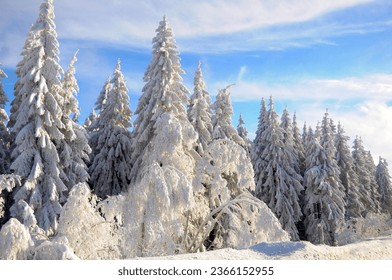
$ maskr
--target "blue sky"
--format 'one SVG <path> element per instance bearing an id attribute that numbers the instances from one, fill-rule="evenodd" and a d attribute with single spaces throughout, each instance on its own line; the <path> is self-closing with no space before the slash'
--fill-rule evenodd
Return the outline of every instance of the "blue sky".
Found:
<path id="1" fill-rule="evenodd" d="M 191 92 L 193 77 L 198 61 L 202 61 L 202 69 L 210 93 L 213 97 L 221 87 L 234 83 L 232 94 L 235 114 L 232 124 L 237 125 L 239 113 L 243 114 L 251 138 L 256 130 L 260 99 L 273 95 L 279 114 L 286 106 L 291 113 L 296 112 L 301 127 L 305 121 L 315 127 L 327 108 L 335 122 L 341 121 L 352 140 L 357 135 L 362 136 L 366 148 L 371 150 L 374 157 L 383 156 L 392 164 L 392 76 L 392 0 L 294 0 L 200 0 L 196 1 L 154 0 L 137 1 L 109 0 L 55 0 L 56 23 L 61 55 L 61 64 L 65 69 L 75 50 L 79 49 L 77 66 L 77 77 L 80 87 L 79 100 L 82 111 L 81 121 L 89 114 L 106 78 L 113 72 L 117 59 L 121 59 L 131 98 L 131 106 L 134 111 L 143 85 L 142 76 L 151 58 L 151 42 L 159 22 L 165 13 L 174 32 L 183 67 L 185 71 L 184 82 Z M 0 0 L 0 61 L 9 78 L 3 80 L 8 96 L 12 97 L 12 88 L 15 81 L 14 69 L 30 26 L 36 19 L 41 0 Z"/>

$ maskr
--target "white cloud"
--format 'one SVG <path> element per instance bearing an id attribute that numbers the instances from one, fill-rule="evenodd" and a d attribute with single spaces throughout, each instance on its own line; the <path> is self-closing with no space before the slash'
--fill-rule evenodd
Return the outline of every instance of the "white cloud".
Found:
<path id="1" fill-rule="evenodd" d="M 309 80 L 303 80 L 293 84 L 279 85 L 271 85 L 265 84 L 259 81 L 246 81 L 244 78 L 244 67 L 241 67 L 235 86 L 232 91 L 233 98 L 239 101 L 259 100 L 263 97 L 271 95 L 278 99 L 295 99 L 326 100 L 334 99 L 339 102 L 350 100 L 373 99 L 381 101 L 387 101 L 392 99 L 392 74 L 374 74 L 362 77 L 351 77 L 339 79 Z M 220 82 L 215 85 L 215 89 L 221 87 L 226 83 Z"/>
<path id="2" fill-rule="evenodd" d="M 333 108 L 328 110 L 330 116 L 336 123 L 340 121 L 344 128 L 352 143 L 356 136 L 360 136 L 363 140 L 365 148 L 371 151 L 376 164 L 378 163 L 378 157 L 381 156 L 387 159 L 391 175 L 392 173 L 392 149 L 390 148 L 392 140 L 392 106 L 389 106 L 383 101 L 368 100 L 344 110 L 340 108 Z M 321 104 L 316 102 L 301 105 L 296 108 L 291 108 L 296 110 L 298 118 L 301 122 L 306 120 L 306 122 L 314 128 L 317 122 L 321 120 L 325 112 L 325 107 Z"/>
<path id="3" fill-rule="evenodd" d="M 331 12 L 365 3 L 372 2 L 372 0 L 316 0 L 312 1 L 302 0 L 295 1 L 287 0 L 278 1 L 272 0 L 245 0 L 241 1 L 231 0 L 200 0 L 196 1 L 156 0 L 133 1 L 119 0 L 114 1 L 94 0 L 88 0 L 80 1 L 70 0 L 68 1 L 55 1 L 55 7 L 57 31 L 61 40 L 80 40 L 80 43 L 93 40 L 97 44 L 101 44 L 131 48 L 150 48 L 150 43 L 157 25 L 162 18 L 163 14 L 167 15 L 176 35 L 180 42 L 179 46 L 182 51 L 220 52 L 224 51 L 258 49 L 272 49 L 323 43 L 332 43 L 324 39 L 322 34 L 336 35 L 340 29 L 348 29 L 342 26 L 316 26 L 312 25 L 295 32 L 289 28 L 280 29 L 280 25 L 305 22 Z M 15 62 L 22 46 L 21 38 L 25 37 L 31 24 L 35 21 L 41 0 L 29 0 L 28 6 L 24 0 L 2 2 L 2 14 L 0 20 L 0 35 L 3 39 L 0 43 L 0 61 Z M 14 40 L 7 39 L 8 34 L 13 34 Z M 267 28 L 277 26 L 273 32 Z M 350 31 L 359 27 L 349 27 Z"/>

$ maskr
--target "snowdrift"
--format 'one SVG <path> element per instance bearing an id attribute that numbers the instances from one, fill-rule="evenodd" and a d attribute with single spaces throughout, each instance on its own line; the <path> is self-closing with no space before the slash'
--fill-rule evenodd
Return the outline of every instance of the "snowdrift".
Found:
<path id="1" fill-rule="evenodd" d="M 347 245 L 335 247 L 324 245 L 314 245 L 309 242 L 275 242 L 267 243 L 263 242 L 248 249 L 241 250 L 225 249 L 194 254 L 188 254 L 172 256 L 158 259 L 179 260 L 183 259 L 188 260 L 244 260 L 248 259 L 279 260 L 375 260 L 392 259 L 392 235 L 390 236 L 382 237 L 375 239 L 371 239 Z"/>

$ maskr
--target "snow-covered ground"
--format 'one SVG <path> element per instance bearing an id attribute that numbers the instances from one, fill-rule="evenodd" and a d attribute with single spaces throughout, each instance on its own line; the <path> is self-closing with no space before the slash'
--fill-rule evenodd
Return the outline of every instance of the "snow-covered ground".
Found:
<path id="1" fill-rule="evenodd" d="M 250 248 L 241 250 L 228 249 L 224 249 L 193 254 L 189 254 L 161 257 L 158 259 L 178 260 L 182 259 L 191 260 L 222 260 L 245 259 L 284 260 L 383 260 L 388 259 L 392 260 L 392 235 L 374 238 L 342 246 L 333 247 L 324 245 L 314 245 L 308 242 L 283 242 L 261 243 Z"/>

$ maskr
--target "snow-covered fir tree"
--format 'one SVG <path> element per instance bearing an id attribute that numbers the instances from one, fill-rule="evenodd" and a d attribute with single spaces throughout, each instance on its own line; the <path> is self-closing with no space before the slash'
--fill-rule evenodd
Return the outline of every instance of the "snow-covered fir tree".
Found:
<path id="1" fill-rule="evenodd" d="M 223 89 L 219 90 L 215 103 L 213 104 L 213 108 L 214 112 L 212 120 L 213 126 L 213 131 L 212 135 L 213 139 L 229 139 L 235 142 L 241 146 L 245 148 L 245 143 L 243 139 L 239 136 L 237 130 L 233 127 L 232 123 L 233 109 L 229 90 L 231 85 Z"/>
<path id="2" fill-rule="evenodd" d="M 305 122 L 303 127 L 302 138 L 302 142 L 304 149 L 305 152 L 305 149 L 308 137 L 308 130 L 306 122 Z M 305 163 L 305 167 L 306 169 L 306 165 Z M 305 157 L 306 159 L 306 154 Z"/>
<path id="3" fill-rule="evenodd" d="M 118 194 L 123 191 L 126 191 L 130 182 L 131 168 L 132 167 L 130 159 L 131 153 L 131 141 L 129 129 L 131 126 L 131 121 L 132 113 L 129 106 L 129 100 L 128 91 L 124 77 L 121 71 L 120 60 L 118 60 L 112 79 L 110 82 L 112 86 L 107 95 L 106 103 L 103 107 L 98 118 L 98 123 L 105 124 L 99 137 L 97 148 L 98 153 L 94 158 L 89 170 L 91 175 L 90 183 L 95 193 L 102 198 L 109 196 Z"/>
<path id="4" fill-rule="evenodd" d="M 376 171 L 376 180 L 379 187 L 381 209 L 384 212 L 388 212 L 392 215 L 392 179 L 389 173 L 387 161 L 384 158 L 380 157 L 379 160 Z"/>
<path id="5" fill-rule="evenodd" d="M 63 72 L 59 64 L 59 46 L 54 21 L 54 9 L 52 0 L 47 0 L 41 5 L 39 16 L 32 29 L 25 45 L 32 45 L 25 49 L 25 54 L 21 64 L 19 90 L 16 94 L 20 102 L 13 102 L 11 111 L 16 115 L 11 130 L 16 136 L 14 149 L 12 153 L 13 160 L 10 169 L 23 178 L 22 186 L 14 191 L 14 197 L 15 203 L 11 209 L 13 215 L 18 216 L 19 199 L 26 201 L 34 211 L 39 226 L 48 233 L 54 233 L 57 228 L 58 215 L 61 211 L 60 200 L 67 189 L 60 175 L 62 169 L 56 145 L 65 137 L 61 132 L 64 128 L 62 120 L 63 114 L 61 106 L 62 95 L 60 77 Z"/>
<path id="6" fill-rule="evenodd" d="M 1 68 L 1 63 L 0 66 L 0 174 L 8 173 L 9 165 L 10 164 L 9 160 L 9 156 L 10 136 L 9 132 L 6 126 L 6 122 L 8 121 L 8 116 L 5 110 L 5 105 L 8 100 L 4 91 L 2 81 L 3 78 L 7 78 L 7 76 Z"/>
<path id="7" fill-rule="evenodd" d="M 242 117 L 242 114 L 240 114 L 238 126 L 237 124 L 237 130 L 238 134 L 243 140 L 245 144 L 244 146 L 245 150 L 249 153 L 251 150 L 251 146 L 252 144 L 248 137 L 248 132 L 244 125 L 245 123 Z"/>
<path id="8" fill-rule="evenodd" d="M 311 128 L 307 134 L 306 153 L 306 169 L 304 178 L 305 194 L 305 206 L 304 210 L 307 239 L 313 243 L 318 244 L 337 245 L 336 235 L 344 224 L 345 206 L 343 187 L 339 178 L 339 169 L 335 157 L 336 152 L 333 144 L 334 140 L 327 112 L 323 119 L 322 124 L 318 131 L 313 135 Z"/>
<path id="9" fill-rule="evenodd" d="M 86 130 L 88 134 L 94 130 L 92 128 L 91 130 L 91 126 L 97 119 L 98 115 L 96 113 L 94 107 L 93 109 L 87 118 L 86 118 L 84 123 L 83 126 Z"/>
<path id="10" fill-rule="evenodd" d="M 288 150 L 292 150 L 290 152 L 293 158 L 293 167 L 297 174 L 301 176 L 301 165 L 300 158 L 299 154 L 300 150 L 297 150 L 297 147 L 302 148 L 295 142 L 294 135 L 294 128 L 290 116 L 289 112 L 286 107 L 283 111 L 281 118 L 281 122 L 280 125 L 283 130 L 283 142 Z M 301 178 L 301 182 L 302 184 L 302 180 Z"/>
<path id="11" fill-rule="evenodd" d="M 59 151 L 60 161 L 62 165 L 61 176 L 69 191 L 75 185 L 79 183 L 86 183 L 89 177 L 87 170 L 86 162 L 89 160 L 89 154 L 91 150 L 88 143 L 87 131 L 80 125 L 77 122 L 79 114 L 79 106 L 75 95 L 78 93 L 79 89 L 75 75 L 75 69 L 74 64 L 77 60 L 76 53 L 75 53 L 61 81 L 62 87 L 62 104 L 63 114 L 62 121 L 65 127 L 60 131 L 63 133 L 64 137 L 57 146 Z"/>
<path id="12" fill-rule="evenodd" d="M 136 211 L 127 223 L 128 229 L 133 240 L 134 255 L 167 254 L 184 250 L 184 241 L 190 210 L 194 204 L 193 190 L 191 183 L 194 177 L 196 160 L 199 156 L 195 150 L 197 143 L 197 134 L 188 118 L 185 106 L 189 104 L 188 92 L 182 82 L 181 76 L 184 72 L 181 67 L 180 61 L 172 30 L 169 26 L 165 16 L 156 31 L 156 35 L 153 41 L 153 47 L 152 58 L 144 76 L 145 85 L 136 110 L 137 117 L 134 123 L 133 135 L 131 183 L 130 190 L 133 194 L 130 204 Z"/>
<path id="13" fill-rule="evenodd" d="M 266 203 L 277 216 L 283 227 L 290 235 L 293 240 L 299 240 L 298 231 L 295 224 L 300 220 L 302 214 L 299 202 L 299 195 L 303 188 L 301 183 L 302 179 L 301 175 L 295 170 L 295 166 L 298 165 L 297 158 L 293 150 L 293 145 L 291 127 L 291 120 L 287 119 L 288 128 L 289 133 L 288 137 L 289 139 L 285 139 L 285 130 L 280 126 L 277 115 L 274 109 L 274 104 L 271 96 L 268 113 L 268 125 L 261 136 L 266 142 L 266 146 L 263 152 L 260 156 L 267 164 L 262 172 L 265 174 L 265 181 L 262 186 L 263 190 L 255 192 L 258 194 L 264 194 L 260 198 Z"/>
<path id="14" fill-rule="evenodd" d="M 303 142 L 303 139 L 298 126 L 296 113 L 294 113 L 293 118 L 292 126 L 293 134 L 293 142 L 294 140 L 293 146 L 298 158 L 299 168 L 299 174 L 304 175 L 305 167 L 305 154 Z"/>
<path id="15" fill-rule="evenodd" d="M 132 181 L 135 182 L 139 180 L 142 169 L 156 162 L 163 166 L 173 166 L 191 177 L 194 172 L 188 172 L 194 169 L 194 157 L 195 153 L 189 148 L 197 146 L 194 139 L 197 135 L 188 119 L 185 106 L 189 104 L 188 91 L 183 84 L 181 76 L 184 72 L 181 67 L 179 53 L 175 44 L 172 30 L 169 26 L 165 16 L 156 31 L 156 36 L 153 40 L 153 47 L 152 58 L 144 76 L 145 85 L 136 110 L 137 117 L 134 123 L 132 161 L 134 167 L 132 171 Z M 167 141 L 178 136 L 180 138 L 171 143 Z M 165 132 L 161 127 L 166 125 L 169 130 Z M 162 142 L 154 146 L 155 142 L 159 138 Z M 181 159 L 180 155 L 185 157 Z"/>
<path id="16" fill-rule="evenodd" d="M 346 211 L 346 216 L 348 219 L 353 217 L 355 218 L 360 217 L 362 212 L 364 212 L 365 208 L 360 198 L 361 194 L 358 188 L 358 176 L 354 169 L 354 161 L 348 144 L 349 138 L 345 133 L 343 126 L 339 123 L 337 127 L 337 132 L 335 141 L 336 149 L 336 157 L 337 163 L 339 167 L 340 173 L 340 179 L 345 189 Z"/>
<path id="17" fill-rule="evenodd" d="M 198 150 L 199 154 L 203 154 L 204 151 L 212 140 L 212 121 L 211 102 L 209 94 L 207 90 L 205 82 L 203 78 L 201 67 L 201 63 L 199 61 L 198 67 L 195 74 L 194 81 L 194 91 L 190 99 L 190 103 L 188 109 L 188 117 L 195 130 L 198 134 L 198 142 L 202 150 Z"/>
<path id="18" fill-rule="evenodd" d="M 265 178 L 264 170 L 267 164 L 261 156 L 262 155 L 267 144 L 267 140 L 262 137 L 263 133 L 268 127 L 268 112 L 266 108 L 266 104 L 264 98 L 263 98 L 261 102 L 261 107 L 258 119 L 258 125 L 255 138 L 252 147 L 251 155 L 251 159 L 254 170 L 255 177 L 256 187 L 255 193 L 257 197 L 262 198 L 264 195 L 263 190 L 264 190 L 263 186 Z"/>
<path id="19" fill-rule="evenodd" d="M 361 137 L 357 137 L 354 141 L 353 147 L 352 154 L 354 161 L 354 170 L 358 176 L 358 187 L 360 194 L 360 199 L 365 208 L 365 211 L 368 212 L 379 213 L 380 207 L 379 194 L 377 188 L 374 184 L 375 179 L 375 175 L 372 170 L 369 170 L 369 161 L 368 154 L 364 147 Z M 366 213 L 363 214 L 366 215 Z"/>
<path id="20" fill-rule="evenodd" d="M 98 143 L 100 135 L 102 134 L 105 126 L 105 123 L 102 118 L 99 118 L 99 115 L 106 105 L 108 95 L 112 87 L 110 75 L 104 84 L 100 93 L 95 103 L 95 107 L 93 108 L 92 112 L 89 117 L 87 121 L 90 122 L 86 128 L 88 134 L 89 144 L 91 148 L 90 159 L 89 165 L 91 165 L 95 157 L 99 152 L 98 147 Z"/>
<path id="21" fill-rule="evenodd" d="M 372 200 L 374 201 L 377 213 L 381 213 L 381 197 L 379 191 L 379 187 L 376 180 L 376 166 L 372 154 L 371 156 L 371 151 L 367 150 L 365 156 L 365 166 L 370 175 L 370 187 L 372 194 Z"/>

